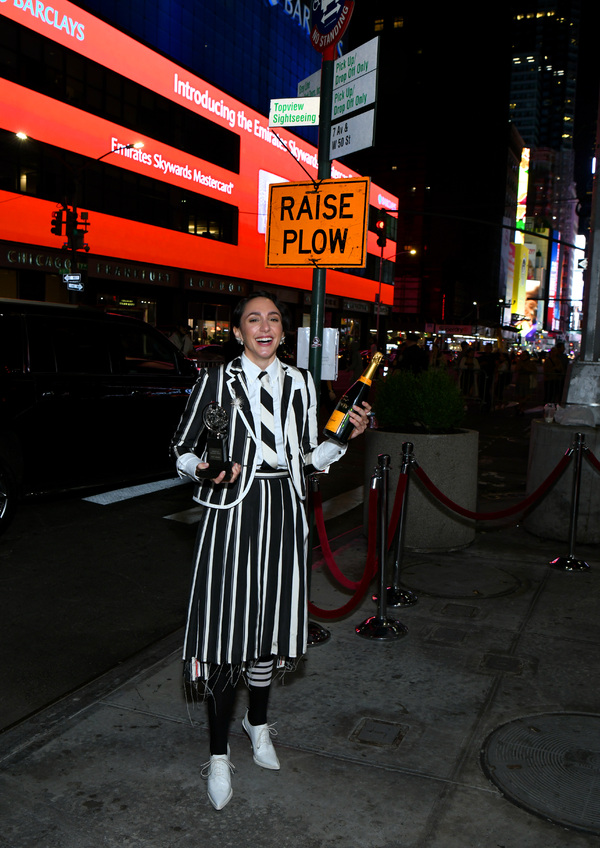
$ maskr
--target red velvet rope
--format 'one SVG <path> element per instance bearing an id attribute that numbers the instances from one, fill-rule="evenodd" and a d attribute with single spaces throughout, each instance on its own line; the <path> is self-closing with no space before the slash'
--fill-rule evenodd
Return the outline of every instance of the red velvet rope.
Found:
<path id="1" fill-rule="evenodd" d="M 376 549 L 377 533 L 370 530 L 377 526 L 377 489 L 370 489 L 368 527 L 369 529 L 367 559 L 363 576 L 359 583 L 354 583 L 343 576 L 335 564 L 328 542 L 327 547 L 336 571 L 346 583 L 352 583 L 356 589 L 355 593 L 346 604 L 336 610 L 325 610 L 317 607 L 309 600 L 308 607 L 310 614 L 316 617 L 330 620 L 343 617 L 354 609 L 360 602 L 364 596 L 376 572 L 378 564 Z M 317 516 L 320 511 L 322 517 L 322 508 L 317 509 L 315 502 L 315 518 L 319 527 Z M 320 496 L 317 500 L 320 505 Z M 326 563 L 331 568 L 330 562 Z M 321 493 L 313 493 L 313 497 L 317 494 Z M 325 547 L 322 548 L 325 554 Z"/>
<path id="2" fill-rule="evenodd" d="M 600 462 L 589 448 L 587 446 L 584 454 L 588 460 L 596 470 L 600 473 Z"/>
<path id="3" fill-rule="evenodd" d="M 569 452 L 564 455 L 555 468 L 542 484 L 531 494 L 518 504 L 508 508 L 494 512 L 474 512 L 458 505 L 440 491 L 420 467 L 416 467 L 414 471 L 425 486 L 441 503 L 453 511 L 467 518 L 478 520 L 493 520 L 507 517 L 523 511 L 545 494 L 563 472 L 570 460 L 572 454 Z"/>
<path id="4" fill-rule="evenodd" d="M 326 532 L 322 506 L 322 498 L 320 490 L 312 493 L 315 522 L 320 544 L 327 567 L 335 580 L 346 589 L 355 590 L 360 585 L 360 581 L 354 581 L 350 580 L 341 572 L 336 563 L 332 552 Z"/>

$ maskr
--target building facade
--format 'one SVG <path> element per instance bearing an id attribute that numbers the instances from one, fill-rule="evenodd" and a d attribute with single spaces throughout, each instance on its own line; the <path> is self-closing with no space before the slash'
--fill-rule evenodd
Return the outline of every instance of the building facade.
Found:
<path id="1" fill-rule="evenodd" d="M 546 234 L 543 243 L 537 244 L 525 234 L 524 243 L 529 245 L 545 272 L 528 278 L 530 312 L 535 312 L 535 323 L 529 322 L 529 332 L 548 330 L 566 336 L 572 328 L 570 317 L 573 313 L 572 287 L 575 269 L 576 242 L 579 226 L 574 147 L 581 8 L 579 0 L 529 0 L 518 5 L 513 16 L 510 104 L 510 119 L 517 128 L 530 152 L 529 181 L 527 195 L 527 231 Z"/>
<path id="2" fill-rule="evenodd" d="M 298 74 L 313 73 L 321 61 L 309 44 L 304 3 L 222 3 L 215 12 L 206 3 L 169 4 L 167 15 L 161 2 L 126 4 L 103 2 L 81 6 L 61 0 L 52 6 L 27 0 L 6 0 L 0 7 L 3 65 L 0 81 L 0 296 L 64 302 L 70 299 L 138 315 L 166 329 L 181 320 L 189 321 L 201 342 L 227 338 L 232 303 L 253 289 L 268 288 L 290 304 L 296 321 L 304 324 L 310 311 L 312 271 L 306 268 L 280 269 L 265 266 L 265 236 L 269 184 L 285 181 L 300 182 L 317 177 L 317 150 L 308 139 L 283 130 L 273 133 L 265 115 L 268 97 L 290 96 Z M 393 303 L 393 285 L 380 284 L 374 214 L 382 196 L 391 208 L 398 208 L 395 196 L 372 183 L 367 268 L 350 271 L 328 270 L 326 318 L 333 326 L 351 327 L 359 337 L 368 338 L 380 289 L 384 316 Z M 332 177 L 356 177 L 357 173 L 338 160 L 332 163 Z M 81 289 L 68 292 L 66 278 L 79 276 Z M 292 33 L 297 47 L 284 55 Z M 200 76 L 196 68 L 212 71 L 209 79 Z"/>

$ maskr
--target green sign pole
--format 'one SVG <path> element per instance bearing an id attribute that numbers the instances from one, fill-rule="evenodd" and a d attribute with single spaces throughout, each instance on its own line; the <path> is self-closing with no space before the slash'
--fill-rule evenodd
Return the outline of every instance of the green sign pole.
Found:
<path id="1" fill-rule="evenodd" d="M 321 96 L 319 127 L 318 150 L 318 180 L 328 179 L 331 175 L 330 144 L 332 100 L 334 69 L 334 51 L 332 49 L 323 54 L 321 73 Z M 313 377 L 317 392 L 317 398 L 319 403 L 320 393 L 325 294 L 326 290 L 326 269 L 316 267 L 313 271 L 312 298 L 310 332 L 309 355 L 309 369 Z"/>

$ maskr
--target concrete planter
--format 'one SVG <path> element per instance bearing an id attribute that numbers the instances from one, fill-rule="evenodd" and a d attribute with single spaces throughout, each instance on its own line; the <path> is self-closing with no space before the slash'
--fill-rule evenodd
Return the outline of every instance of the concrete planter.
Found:
<path id="1" fill-rule="evenodd" d="M 534 420 L 532 424 L 527 475 L 527 493 L 534 491 L 550 474 L 566 451 L 572 446 L 576 433 L 582 433 L 585 438 L 585 443 L 596 457 L 600 457 L 600 428 L 585 426 L 570 426 L 546 423 L 542 420 Z M 575 461 L 575 456 L 563 474 L 538 505 L 525 518 L 523 523 L 527 530 L 540 537 L 564 541 L 569 541 L 572 491 Z M 600 542 L 600 475 L 583 457 L 576 537 L 577 542 L 594 544 Z"/>
<path id="2" fill-rule="evenodd" d="M 414 456 L 426 474 L 445 495 L 464 508 L 476 511 L 477 501 L 478 448 L 478 431 L 462 430 L 452 434 L 406 434 L 377 430 L 367 430 L 364 468 L 365 494 L 369 491 L 371 479 L 379 454 L 389 454 L 391 458 L 389 497 L 390 514 L 397 487 L 402 458 L 402 444 L 410 441 L 414 446 Z M 475 537 L 475 522 L 464 518 L 442 506 L 423 486 L 411 470 L 406 503 L 405 526 L 405 548 L 420 551 L 445 551 L 462 549 L 472 543 Z M 364 527 L 368 520 L 368 493 L 365 499 Z"/>

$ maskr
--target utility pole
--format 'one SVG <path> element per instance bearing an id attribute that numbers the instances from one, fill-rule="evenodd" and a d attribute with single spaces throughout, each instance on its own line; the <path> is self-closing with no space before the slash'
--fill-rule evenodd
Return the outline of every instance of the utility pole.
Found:
<path id="1" fill-rule="evenodd" d="M 600 162 L 600 100 L 599 103 L 595 149 L 596 169 L 593 185 L 588 261 L 585 276 L 583 304 L 583 322 L 580 358 L 573 363 L 565 390 L 566 403 L 589 406 L 593 408 L 596 426 L 600 425 L 600 204 L 600 192 L 598 184 L 598 166 Z"/>
<path id="2" fill-rule="evenodd" d="M 318 181 L 331 177 L 330 143 L 332 99 L 334 68 L 334 47 L 327 49 L 322 56 L 319 129 L 318 144 Z M 324 307 L 326 288 L 326 268 L 315 267 L 313 271 L 309 352 L 309 369 L 313 377 L 316 389 L 317 398 L 320 398 L 321 369 L 322 365 L 322 350 L 324 319 Z"/>

